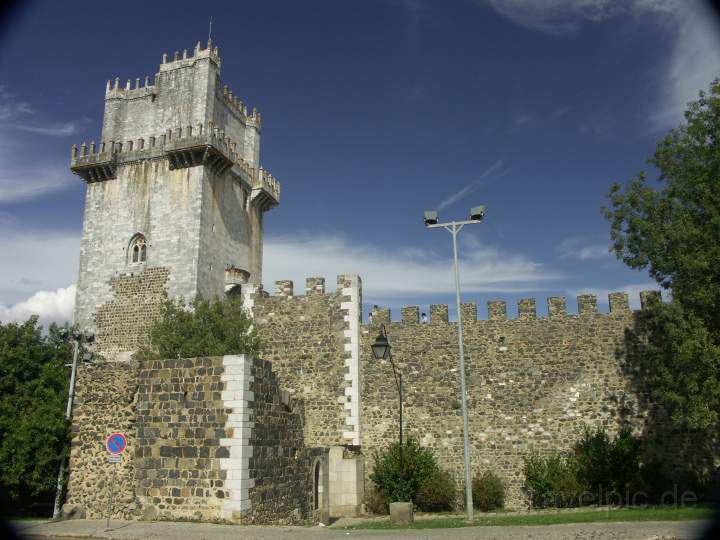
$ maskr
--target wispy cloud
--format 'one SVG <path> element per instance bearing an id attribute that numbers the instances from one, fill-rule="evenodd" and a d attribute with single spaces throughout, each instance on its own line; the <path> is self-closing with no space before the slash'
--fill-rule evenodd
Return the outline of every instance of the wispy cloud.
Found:
<path id="1" fill-rule="evenodd" d="M 708 88 L 711 81 L 720 76 L 720 35 L 714 16 L 704 4 L 694 1 L 688 1 L 685 9 L 674 14 L 676 31 L 673 51 L 663 76 L 664 80 L 659 86 L 662 90 L 657 103 L 656 110 L 651 119 L 651 129 L 656 132 L 677 126 L 683 120 L 683 113 L 688 102 L 697 99 L 699 91 Z"/>
<path id="2" fill-rule="evenodd" d="M 303 290 L 305 278 L 312 275 L 325 276 L 331 284 L 338 274 L 359 274 L 363 280 L 363 289 L 374 298 L 406 297 L 416 301 L 433 294 L 445 294 L 454 292 L 454 285 L 451 258 L 428 250 L 380 248 L 376 245 L 362 243 L 339 236 L 301 236 L 266 238 L 264 250 L 264 281 L 271 290 L 276 280 L 293 279 L 299 291 Z M 547 287 L 547 283 L 562 278 L 560 274 L 520 254 L 501 252 L 495 247 L 477 242 L 471 234 L 464 236 L 460 269 L 465 293 L 537 291 Z"/>
<path id="3" fill-rule="evenodd" d="M 43 135 L 55 137 L 61 137 L 73 135 L 79 133 L 80 131 L 78 124 L 71 122 L 66 123 L 46 126 L 18 125 L 15 127 L 22 131 Z"/>
<path id="4" fill-rule="evenodd" d="M 29 163 L 3 145 L 0 140 L 0 162 L 4 163 L 0 170 L 0 204 L 14 203 L 39 197 L 67 187 L 77 180 L 67 169 L 67 163 Z"/>
<path id="5" fill-rule="evenodd" d="M 517 115 L 514 117 L 513 122 L 516 126 L 522 126 L 531 122 L 532 118 L 531 116 L 525 113 L 521 113 Z"/>
<path id="6" fill-rule="evenodd" d="M 474 180 L 463 188 L 449 196 L 440 203 L 437 208 L 440 210 L 445 208 L 464 198 L 475 191 L 480 187 L 485 184 L 486 180 L 492 175 L 498 172 L 503 167 L 503 160 L 499 159 L 491 165 Z M 504 172 L 497 175 L 501 176 Z"/>
<path id="7" fill-rule="evenodd" d="M 32 135 L 58 137 L 73 135 L 79 132 L 81 123 L 73 122 L 43 125 L 39 122 L 32 123 L 28 122 L 29 118 L 36 120 L 38 115 L 32 106 L 7 90 L 5 86 L 0 86 L 0 164 L 0 204 L 5 204 L 32 199 L 68 187 L 74 179 L 68 169 L 67 162 L 47 157 L 44 151 L 38 154 L 32 141 Z M 30 150 L 32 155 L 27 155 Z"/>
<path id="8" fill-rule="evenodd" d="M 572 258 L 582 260 L 596 259 L 610 257 L 609 246 L 609 242 L 599 242 L 583 237 L 571 237 L 562 241 L 557 248 L 560 258 Z"/>
<path id="9" fill-rule="evenodd" d="M 658 13 L 667 13 L 678 9 L 681 4 L 682 0 L 478 0 L 488 2 L 496 12 L 517 24 L 524 27 L 555 35 L 569 34 L 578 31 L 585 22 L 600 22 L 628 12 L 635 13 L 653 12 Z"/>

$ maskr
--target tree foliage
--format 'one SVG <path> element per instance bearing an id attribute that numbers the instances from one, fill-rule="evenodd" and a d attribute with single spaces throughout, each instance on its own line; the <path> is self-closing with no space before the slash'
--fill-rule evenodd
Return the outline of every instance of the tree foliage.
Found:
<path id="1" fill-rule="evenodd" d="M 217 356 L 233 354 L 257 354 L 260 348 L 260 342 L 251 320 L 247 315 L 239 298 L 229 298 L 223 301 L 198 298 L 188 306 L 182 300 L 169 300 L 165 303 L 162 316 L 151 329 L 148 342 L 136 354 L 137 359 L 187 358 L 203 356 Z"/>
<path id="2" fill-rule="evenodd" d="M 647 174 L 643 171 L 624 186 L 614 184 L 609 193 L 610 207 L 605 213 L 611 224 L 614 254 L 632 268 L 647 270 L 662 287 L 671 291 L 672 302 L 652 304 L 641 319 L 640 337 L 644 345 L 635 357 L 643 379 L 654 399 L 665 406 L 677 425 L 704 432 L 717 434 L 720 423 L 720 81 L 715 80 L 707 93 L 702 91 L 698 100 L 689 104 L 685 116 L 685 122 L 662 139 L 649 163 L 659 170 L 658 186 L 650 185 Z"/>
<path id="3" fill-rule="evenodd" d="M 64 418 L 70 371 L 64 366 L 72 360 L 70 346 L 61 340 L 57 326 L 51 326 L 48 336 L 43 336 L 37 317 L 33 316 L 24 323 L 0 324 L 0 491 L 13 501 L 47 497 L 54 492 L 61 457 L 67 457 L 69 428 Z"/>

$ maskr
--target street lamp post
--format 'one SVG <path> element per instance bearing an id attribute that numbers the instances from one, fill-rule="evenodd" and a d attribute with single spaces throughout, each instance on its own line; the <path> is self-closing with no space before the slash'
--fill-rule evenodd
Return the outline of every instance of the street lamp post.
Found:
<path id="1" fill-rule="evenodd" d="M 473 522 L 474 514 L 472 491 L 472 471 L 470 462 L 469 427 L 467 405 L 466 380 L 462 319 L 460 297 L 460 286 L 457 241 L 457 237 L 461 229 L 466 225 L 482 223 L 487 209 L 483 206 L 472 207 L 470 214 L 470 220 L 460 221 L 453 221 L 445 223 L 438 223 L 438 216 L 437 211 L 424 211 L 424 223 L 427 228 L 444 228 L 452 234 L 453 242 L 454 270 L 458 324 L 459 357 L 460 371 L 461 401 L 463 420 L 463 433 L 466 505 L 467 519 Z"/>
<path id="2" fill-rule="evenodd" d="M 67 330 L 63 330 L 63 339 L 73 341 L 73 360 L 69 367 L 71 367 L 71 372 L 69 390 L 65 418 L 68 422 L 72 417 L 72 409 L 74 397 L 78 357 L 80 344 L 84 340 L 89 343 L 94 342 L 94 337 L 91 333 L 86 335 L 80 332 L 70 334 Z M 57 480 L 56 493 L 53 512 L 53 519 L 59 519 L 60 515 L 62 496 L 62 483 L 65 470 L 65 459 L 63 458 L 61 462 Z"/>
<path id="3" fill-rule="evenodd" d="M 373 357 L 377 360 L 381 360 L 386 358 L 390 361 L 399 397 L 399 447 L 400 469 L 400 483 L 402 496 L 405 496 L 405 475 L 404 460 L 403 437 L 403 397 L 402 374 L 397 370 L 392 357 L 391 348 L 387 336 L 384 324 L 381 324 L 381 333 L 371 346 Z"/>

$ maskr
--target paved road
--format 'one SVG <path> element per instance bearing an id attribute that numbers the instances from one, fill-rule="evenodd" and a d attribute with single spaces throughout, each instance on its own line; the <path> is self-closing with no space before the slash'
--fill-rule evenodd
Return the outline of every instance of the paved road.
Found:
<path id="1" fill-rule="evenodd" d="M 32 540 L 70 538 L 75 537 L 111 539 L 116 540 L 282 540 L 334 540 L 338 539 L 373 540 L 380 538 L 402 538 L 422 540 L 431 540 L 449 538 L 453 540 L 479 539 L 498 540 L 518 540 L 522 539 L 543 540 L 665 540 L 675 539 L 692 540 L 702 538 L 709 524 L 705 521 L 599 523 L 514 527 L 474 527 L 450 529 L 400 530 L 373 531 L 369 530 L 345 530 L 333 527 L 280 527 L 219 525 L 199 523 L 157 522 L 128 522 L 112 521 L 110 530 L 105 530 L 105 520 L 72 520 L 57 523 L 39 522 L 23 522 L 14 524 L 21 534 Z"/>

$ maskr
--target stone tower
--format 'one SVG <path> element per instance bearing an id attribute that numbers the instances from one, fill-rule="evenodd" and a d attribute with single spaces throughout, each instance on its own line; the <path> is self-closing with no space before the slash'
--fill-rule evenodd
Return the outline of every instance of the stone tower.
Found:
<path id="1" fill-rule="evenodd" d="M 153 81 L 136 79 L 121 86 L 119 79 L 107 83 L 101 142 L 72 148 L 71 170 L 87 184 L 75 320 L 82 328 L 98 332 L 100 350 L 115 353 L 132 349 L 134 342 L 122 335 L 135 332 L 149 317 L 143 310 L 166 295 L 172 298 L 218 297 L 247 283 L 260 284 L 262 275 L 263 213 L 279 204 L 280 186 L 276 179 L 258 164 L 262 117 L 253 107 L 252 111 L 222 82 L 219 49 L 210 42 L 204 49 L 199 42 L 192 52 L 175 53 L 171 60 L 166 54 Z"/>

